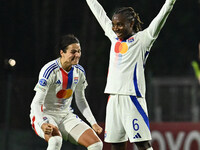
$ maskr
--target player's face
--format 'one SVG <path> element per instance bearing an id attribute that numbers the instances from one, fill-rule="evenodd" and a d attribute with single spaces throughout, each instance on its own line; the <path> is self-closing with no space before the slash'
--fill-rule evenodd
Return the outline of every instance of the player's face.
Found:
<path id="1" fill-rule="evenodd" d="M 66 52 L 63 52 L 63 50 L 60 51 L 61 59 L 63 63 L 64 64 L 69 66 L 78 64 L 81 56 L 81 48 L 79 43 L 74 43 L 72 44 L 71 44 L 67 47 Z"/>
<path id="2" fill-rule="evenodd" d="M 115 14 L 114 16 L 113 14 L 112 21 L 112 29 L 120 40 L 123 40 L 133 35 L 133 29 L 134 21 L 131 22 L 126 19 L 123 15 L 119 14 Z"/>

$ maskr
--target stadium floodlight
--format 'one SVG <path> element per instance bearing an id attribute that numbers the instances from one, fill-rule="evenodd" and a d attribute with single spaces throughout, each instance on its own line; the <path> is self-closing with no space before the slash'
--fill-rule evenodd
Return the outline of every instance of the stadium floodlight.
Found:
<path id="1" fill-rule="evenodd" d="M 8 64 L 12 67 L 14 67 L 16 65 L 16 61 L 15 60 L 11 58 L 11 59 L 8 60 Z"/>

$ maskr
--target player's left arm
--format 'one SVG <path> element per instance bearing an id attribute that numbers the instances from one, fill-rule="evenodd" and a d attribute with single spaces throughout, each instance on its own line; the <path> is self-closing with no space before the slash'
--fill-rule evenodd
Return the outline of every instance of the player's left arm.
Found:
<path id="1" fill-rule="evenodd" d="M 152 44 L 158 36 L 166 21 L 174 5 L 176 0 L 166 0 L 164 4 L 161 9 L 157 15 L 151 22 L 149 26 L 143 31 L 145 31 L 144 33 L 146 34 L 142 35 L 143 42 L 142 40 L 143 46 L 148 46 Z"/>
<path id="2" fill-rule="evenodd" d="M 102 128 L 98 125 L 94 117 L 90 108 L 86 99 L 84 90 L 80 91 L 81 90 L 76 90 L 75 93 L 75 99 L 77 106 L 80 111 L 90 124 L 95 131 L 96 132 L 99 134 L 102 132 Z"/>

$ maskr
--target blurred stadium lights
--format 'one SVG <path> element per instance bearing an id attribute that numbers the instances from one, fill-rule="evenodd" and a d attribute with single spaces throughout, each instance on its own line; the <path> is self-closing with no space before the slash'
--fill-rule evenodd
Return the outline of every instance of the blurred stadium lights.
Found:
<path id="1" fill-rule="evenodd" d="M 13 67 L 15 67 L 16 63 L 16 60 L 12 58 L 8 59 L 5 59 L 4 62 L 6 68 Z"/>

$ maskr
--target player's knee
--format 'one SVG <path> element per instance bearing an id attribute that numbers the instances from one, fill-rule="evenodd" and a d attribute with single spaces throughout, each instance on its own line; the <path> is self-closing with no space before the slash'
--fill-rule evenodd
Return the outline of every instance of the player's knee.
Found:
<path id="1" fill-rule="evenodd" d="M 52 150 L 52 148 L 56 150 L 60 150 L 62 145 L 62 137 L 60 136 L 53 136 L 49 139 L 48 143 L 48 147 L 51 147 Z"/>
<path id="2" fill-rule="evenodd" d="M 101 141 L 97 142 L 87 147 L 88 150 L 102 150 L 103 148 L 103 143 L 104 142 Z"/>
<path id="3" fill-rule="evenodd" d="M 148 141 L 144 141 L 142 142 L 138 142 L 134 143 L 136 144 L 138 149 L 141 150 L 153 150 L 151 146 L 151 143 Z"/>

